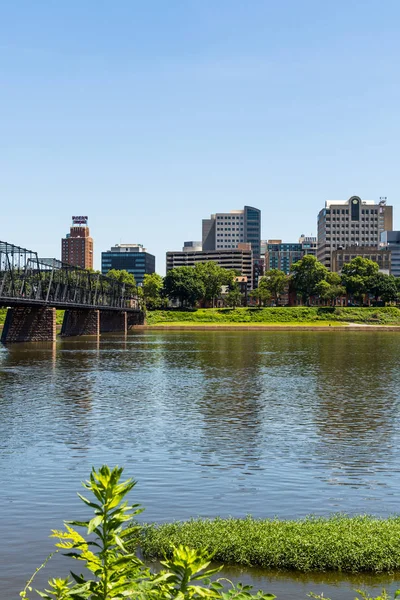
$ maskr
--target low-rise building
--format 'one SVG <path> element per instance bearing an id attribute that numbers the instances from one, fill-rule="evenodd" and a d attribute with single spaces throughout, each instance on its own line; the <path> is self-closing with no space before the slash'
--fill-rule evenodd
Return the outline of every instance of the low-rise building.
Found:
<path id="1" fill-rule="evenodd" d="M 125 270 L 129 273 L 133 274 L 138 285 L 141 285 L 145 274 L 150 274 L 155 272 L 155 256 L 151 254 L 140 244 L 117 244 L 108 251 L 102 253 L 101 257 L 102 259 L 101 268 L 102 274 L 107 274 L 111 269 L 121 270 Z"/>
<path id="2" fill-rule="evenodd" d="M 389 274 L 391 273 L 391 250 L 381 250 L 375 246 L 349 246 L 349 247 L 337 249 L 332 252 L 332 271 L 340 273 L 344 264 L 349 263 L 354 258 L 359 256 L 375 261 L 379 266 L 379 270 L 384 273 Z"/>
<path id="3" fill-rule="evenodd" d="M 182 250 L 184 252 L 198 251 L 202 251 L 202 242 L 200 241 L 185 241 Z"/>
<path id="4" fill-rule="evenodd" d="M 170 251 L 166 253 L 166 272 L 174 268 L 184 266 L 194 266 L 198 263 L 210 261 L 216 262 L 221 267 L 227 269 L 234 270 L 241 275 L 247 278 L 247 286 L 250 291 L 253 285 L 253 256 L 250 244 L 240 242 L 236 248 L 205 251 Z"/>

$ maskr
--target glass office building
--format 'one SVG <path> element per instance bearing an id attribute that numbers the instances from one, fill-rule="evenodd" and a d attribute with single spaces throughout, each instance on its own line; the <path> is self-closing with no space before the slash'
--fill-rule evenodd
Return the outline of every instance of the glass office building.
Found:
<path id="1" fill-rule="evenodd" d="M 155 272 L 155 256 L 148 253 L 142 245 L 136 244 L 120 244 L 113 247 L 108 251 L 102 253 L 101 270 L 105 276 L 111 269 L 121 270 L 125 270 L 129 273 L 133 274 L 138 285 L 141 285 L 145 274 L 150 274 Z"/>
<path id="2" fill-rule="evenodd" d="M 400 231 L 385 231 L 381 234 L 380 243 L 380 250 L 389 250 L 391 253 L 391 274 L 396 277 L 400 277 Z"/>

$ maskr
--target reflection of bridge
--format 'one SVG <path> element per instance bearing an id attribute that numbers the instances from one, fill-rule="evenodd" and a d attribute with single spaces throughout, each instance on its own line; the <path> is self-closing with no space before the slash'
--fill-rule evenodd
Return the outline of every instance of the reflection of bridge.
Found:
<path id="1" fill-rule="evenodd" d="M 56 334 L 56 309 L 65 309 L 61 335 L 67 336 L 80 335 L 98 335 L 105 332 L 120 331 L 126 332 L 130 326 L 144 323 L 144 314 L 140 307 L 135 287 L 121 283 L 114 279 L 60 262 L 56 259 L 47 259 L 39 258 L 37 253 L 8 243 L 0 241 L 0 306 L 8 307 L 6 319 L 1 339 L 2 342 L 26 341 L 54 341 Z"/>

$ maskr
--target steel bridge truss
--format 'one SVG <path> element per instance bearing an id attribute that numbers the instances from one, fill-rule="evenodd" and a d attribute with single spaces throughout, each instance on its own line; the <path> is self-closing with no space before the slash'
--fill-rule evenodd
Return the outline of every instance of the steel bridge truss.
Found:
<path id="1" fill-rule="evenodd" d="M 93 272 L 63 263 L 57 259 L 39 258 L 36 252 L 0 241 L 0 304 L 4 305 L 17 303 L 21 304 L 44 305 L 64 307 L 127 309 L 139 308 L 136 288 L 128 284 L 124 284 L 112 278 Z"/>

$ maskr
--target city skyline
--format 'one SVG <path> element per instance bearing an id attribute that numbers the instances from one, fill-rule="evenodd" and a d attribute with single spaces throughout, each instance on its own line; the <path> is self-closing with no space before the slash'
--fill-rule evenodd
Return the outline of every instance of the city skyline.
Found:
<path id="1" fill-rule="evenodd" d="M 318 235 L 310 237 L 302 233 L 296 242 L 284 242 L 280 239 L 261 239 L 261 210 L 246 205 L 243 209 L 211 214 L 210 219 L 202 219 L 202 233 L 203 241 L 184 241 L 182 250 L 166 250 L 166 271 L 161 270 L 163 274 L 172 266 L 171 259 L 168 267 L 169 257 L 181 255 L 186 260 L 190 251 L 200 261 L 202 254 L 211 251 L 225 250 L 249 246 L 252 250 L 255 271 L 254 280 L 267 269 L 278 268 L 289 274 L 291 264 L 306 254 L 313 254 L 330 269 L 335 271 L 338 267 L 331 269 L 331 255 L 333 250 L 345 250 L 351 247 L 364 246 L 371 251 L 381 246 L 381 236 L 383 232 L 397 234 L 393 229 L 393 206 L 387 204 L 387 198 L 380 198 L 378 203 L 353 196 L 346 200 L 325 200 L 325 207 L 318 212 Z M 121 269 L 126 261 L 126 270 L 134 274 L 138 282 L 142 282 L 144 273 L 161 272 L 155 268 L 155 256 L 148 253 L 142 244 L 122 243 L 116 245 L 109 250 L 101 252 L 101 271 L 104 275 L 111 268 Z M 88 216 L 78 217 L 72 216 L 71 237 L 76 237 L 72 232 L 77 231 L 78 242 L 83 230 L 85 236 L 89 235 Z M 67 235 L 67 239 L 62 238 L 62 260 L 78 266 L 84 266 L 76 262 L 66 259 L 65 247 L 71 235 Z M 250 244 L 243 243 L 248 234 L 255 241 Z M 93 261 L 93 241 L 90 237 L 91 247 L 91 258 Z M 250 216 L 249 225 L 249 234 L 247 230 L 247 212 Z M 144 256 L 149 257 L 149 261 L 144 268 Z M 326 240 L 331 250 L 327 251 Z M 136 265 L 137 259 L 140 264 Z"/>
<path id="2" fill-rule="evenodd" d="M 75 229 L 85 229 L 86 231 L 85 235 L 89 235 L 89 226 L 90 216 L 80 217 L 71 216 L 70 219 L 70 233 L 65 237 L 61 237 L 61 251 L 54 253 L 53 258 L 60 258 L 66 262 L 64 252 L 64 244 L 68 243 L 71 233 Z M 102 248 L 97 248 L 96 241 L 96 237 L 94 234 L 94 239 L 91 235 L 89 238 L 91 246 L 90 247 L 91 260 L 93 261 L 93 268 L 104 273 L 104 269 L 102 266 L 102 255 L 110 251 L 110 250 Z M 276 243 L 301 245 L 301 238 L 307 239 L 309 234 L 300 233 L 293 239 L 278 238 L 278 236 L 272 237 L 265 236 L 261 225 L 261 235 L 260 244 L 273 244 Z M 179 248 L 187 244 L 191 244 L 194 242 L 185 242 L 177 240 L 174 247 L 165 249 L 162 252 L 160 261 L 158 261 L 158 257 L 155 255 L 155 272 L 164 275 L 166 271 L 165 267 L 166 253 L 179 253 Z M 143 248 L 144 245 L 142 241 L 135 243 L 125 240 L 121 240 L 116 244 L 113 245 L 117 247 L 122 245 L 135 246 L 141 246 L 146 253 L 148 248 Z M 343 203 L 349 200 L 325 200 L 324 204 L 334 204 L 337 202 Z M 241 210 L 234 210 L 228 210 L 223 213 L 225 215 L 240 214 Z M 317 228 L 317 233 L 311 237 L 318 239 L 318 219 L 323 210 L 322 208 L 318 213 L 316 218 Z M 395 224 L 396 220 L 395 219 L 396 214 L 394 210 L 393 219 L 391 216 L 391 221 L 394 225 L 390 231 L 397 231 Z M 74 220 L 85 218 L 84 227 L 79 227 L 79 223 Z M 35 251 L 40 245 L 40 240 L 37 239 L 34 246 Z M 265 259 L 265 252 L 261 250 L 261 258 Z M 370 204 L 375 202 L 371 200 L 367 200 L 366 202 Z M 390 206 L 390 209 L 395 208 L 395 204 Z M 204 228 L 204 222 L 208 219 L 202 219 L 203 226 Z M 261 218 L 261 224 L 262 222 L 262 210 L 260 210 Z M 214 217 L 219 213 L 215 213 L 210 216 Z M 152 255 L 151 248 L 149 248 L 148 252 Z M 108 247 L 114 246 L 109 242 Z M 364 204 L 365 200 L 362 197 L 361 200 Z M 200 239 L 197 243 L 201 244 Z M 77 264 L 77 266 L 82 266 L 84 265 Z M 227 246 L 233 248 L 236 246 Z M 89 264 L 88 268 L 92 268 Z M 382 201 L 382 196 L 379 200 Z M 78 234 L 78 241 L 80 236 Z M 356 196 L 351 196 L 351 198 Z"/>

